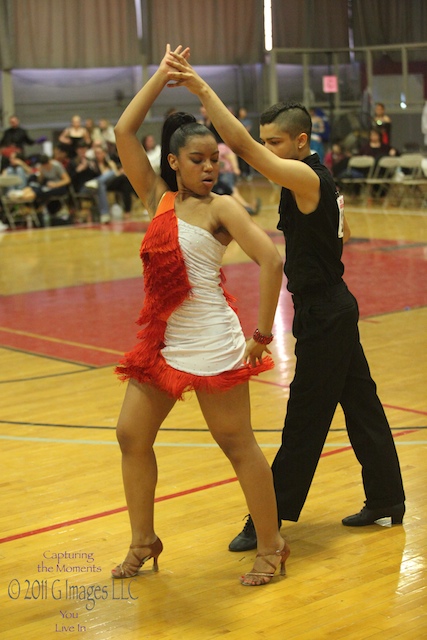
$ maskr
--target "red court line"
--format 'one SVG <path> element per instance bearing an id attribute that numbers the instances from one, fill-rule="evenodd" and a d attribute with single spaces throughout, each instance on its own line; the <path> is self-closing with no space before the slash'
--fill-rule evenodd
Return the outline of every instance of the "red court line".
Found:
<path id="1" fill-rule="evenodd" d="M 29 531 L 16 534 L 0 539 L 0 544 L 55 530 L 61 528 L 74 525 L 112 515 L 126 511 L 128 507 L 121 507 L 114 509 L 72 520 Z M 234 477 L 208 484 L 159 497 L 155 499 L 155 503 L 164 501 L 180 497 L 194 493 L 217 487 L 237 481 L 237 477 Z M 322 453 L 320 457 L 326 457 L 351 450 L 352 448 L 350 445 Z M 414 433 L 417 431 L 413 429 L 399 432 L 392 434 L 394 438 Z"/>
<path id="2" fill-rule="evenodd" d="M 386 404 L 383 404 L 383 407 L 391 409 L 393 409 L 406 412 L 414 413 L 422 415 L 427 415 L 427 411 L 425 411 L 413 409 L 402 407 Z"/>
<path id="3" fill-rule="evenodd" d="M 18 534 L 16 534 L 0 539 L 0 543 L 7 542 L 47 532 L 61 528 L 116 514 L 127 510 L 127 507 L 120 507 L 118 508 L 72 520 L 25 532 Z M 156 503 L 194 493 L 223 485 L 237 481 L 237 477 L 234 477 L 213 483 L 196 487 L 156 498 L 155 501 Z"/>
<path id="4" fill-rule="evenodd" d="M 352 450 L 352 447 L 353 446 L 349 445 L 338 449 L 334 449 L 330 451 L 326 451 L 321 454 L 321 457 L 327 457 L 339 453 L 347 451 Z M 393 438 L 414 433 L 418 430 L 414 429 L 410 429 L 392 434 Z"/>
<path id="5" fill-rule="evenodd" d="M 427 411 L 420 410 L 403 407 L 387 404 L 383 403 L 383 407 L 385 408 L 412 413 L 423 415 L 427 415 Z M 284 384 L 277 382 L 262 379 L 257 377 L 251 378 L 251 382 L 256 382 L 256 383 L 279 387 L 284 389 L 290 387 L 290 384 Z"/>

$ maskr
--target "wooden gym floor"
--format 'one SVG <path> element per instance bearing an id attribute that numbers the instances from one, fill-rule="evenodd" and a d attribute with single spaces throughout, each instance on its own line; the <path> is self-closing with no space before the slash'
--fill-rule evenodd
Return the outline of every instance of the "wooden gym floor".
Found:
<path id="1" fill-rule="evenodd" d="M 1 603 L 0 637 L 6 640 L 63 638 L 89 640 L 176 640 L 240 639 L 291 640 L 394 638 L 416 640 L 427 637 L 426 515 L 427 479 L 427 210 L 346 207 L 353 238 L 345 249 L 346 281 L 360 303 L 362 340 L 391 425 L 401 463 L 407 497 L 407 511 L 403 526 L 390 527 L 387 522 L 360 529 L 344 528 L 340 519 L 364 506 L 360 469 L 349 444 L 341 411 L 337 410 L 308 499 L 298 523 L 284 523 L 282 530 L 292 548 L 286 576 L 258 589 L 242 588 L 237 577 L 251 566 L 255 552 L 232 554 L 226 549 L 230 540 L 242 527 L 246 508 L 231 467 L 208 433 L 193 395 L 177 405 L 160 432 L 156 448 L 159 466 L 156 512 L 157 530 L 166 547 L 159 560 L 160 573 L 151 573 L 151 561 L 137 579 L 112 582 L 109 570 L 124 558 L 129 542 L 129 527 L 121 479 L 120 456 L 114 429 L 125 388 L 112 373 L 113 364 L 134 342 L 143 291 L 138 249 L 148 222 L 136 204 L 132 221 L 105 226 L 85 225 L 0 233 L 0 424 L 2 483 L 2 507 L 0 515 Z M 275 323 L 274 370 L 251 382 L 253 426 L 266 457 L 271 462 L 278 447 L 294 365 L 291 299 L 284 284 Z M 256 323 L 257 268 L 233 245 L 227 250 L 225 271 L 229 290 L 237 295 L 244 332 L 251 333 Z M 246 197 L 261 196 L 263 206 L 257 220 L 284 253 L 283 237 L 276 231 L 278 191 L 262 179 L 242 186 Z"/>

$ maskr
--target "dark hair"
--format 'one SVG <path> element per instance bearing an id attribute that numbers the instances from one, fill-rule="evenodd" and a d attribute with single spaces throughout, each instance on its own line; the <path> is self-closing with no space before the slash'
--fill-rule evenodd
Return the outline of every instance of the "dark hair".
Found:
<path id="1" fill-rule="evenodd" d="M 269 124 L 276 121 L 281 130 L 286 131 L 293 140 L 301 133 L 306 133 L 309 140 L 311 136 L 312 121 L 309 113 L 303 105 L 297 102 L 289 101 L 287 102 L 280 102 L 270 107 L 263 112 L 260 117 L 260 125 Z"/>
<path id="2" fill-rule="evenodd" d="M 41 154 L 39 157 L 39 160 L 40 164 L 45 165 L 43 164 L 48 164 L 50 160 L 50 158 L 49 156 L 45 154 Z"/>
<path id="3" fill-rule="evenodd" d="M 161 176 L 171 190 L 176 192 L 177 188 L 176 172 L 170 166 L 168 159 L 169 152 L 177 156 L 180 149 L 185 146 L 189 138 L 196 135 L 202 136 L 209 135 L 213 136 L 213 133 L 205 126 L 197 122 L 194 116 L 190 114 L 182 112 L 176 112 L 167 117 L 163 125 L 161 140 Z"/>

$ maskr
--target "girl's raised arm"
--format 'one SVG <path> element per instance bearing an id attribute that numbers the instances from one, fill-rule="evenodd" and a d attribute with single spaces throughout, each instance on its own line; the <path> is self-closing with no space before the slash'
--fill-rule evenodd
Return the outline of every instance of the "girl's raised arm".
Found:
<path id="1" fill-rule="evenodd" d="M 154 215 L 160 198 L 168 188 L 166 184 L 153 170 L 146 153 L 137 135 L 140 127 L 144 121 L 150 108 L 163 89 L 170 80 L 168 76 L 168 67 L 166 63 L 166 58 L 170 52 L 170 46 L 167 44 L 165 56 L 154 74 L 131 101 L 121 116 L 115 127 L 115 132 L 117 149 L 124 172 L 147 209 L 151 217 Z M 188 57 L 189 49 L 183 50 L 180 45 L 174 52 Z"/>

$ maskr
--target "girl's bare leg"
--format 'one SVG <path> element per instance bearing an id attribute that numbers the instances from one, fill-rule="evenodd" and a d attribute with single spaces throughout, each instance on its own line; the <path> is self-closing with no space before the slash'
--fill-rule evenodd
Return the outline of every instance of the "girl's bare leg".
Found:
<path id="1" fill-rule="evenodd" d="M 164 393 L 149 385 L 143 385 L 131 380 L 128 385 L 118 422 L 117 435 L 122 454 L 122 469 L 124 488 L 131 526 L 132 536 L 131 544 L 140 546 L 146 544 L 152 544 L 156 539 L 154 528 L 154 499 L 157 480 L 157 464 L 153 446 L 158 431 L 162 423 L 176 402 Z"/>
<path id="2" fill-rule="evenodd" d="M 278 514 L 271 470 L 255 439 L 251 426 L 248 382 L 233 388 L 227 392 L 211 394 L 199 392 L 197 394 L 201 409 L 212 435 L 231 462 L 243 490 L 257 533 L 259 555 L 268 555 L 268 560 L 277 567 L 280 561 L 280 557 L 273 554 L 283 548 L 284 542 L 278 530 Z M 262 557 L 257 557 L 253 571 L 271 571 L 271 566 L 268 566 Z"/>

